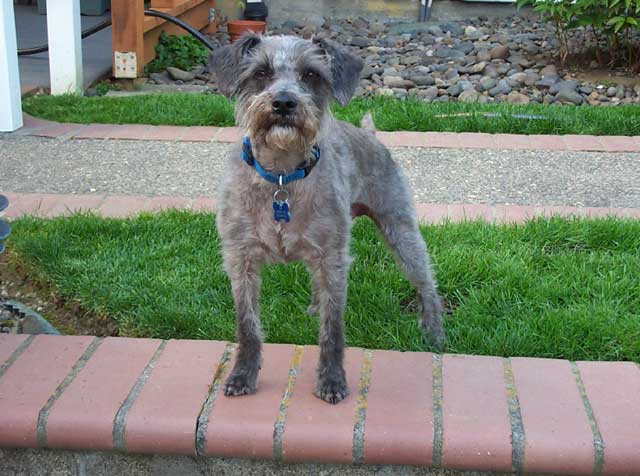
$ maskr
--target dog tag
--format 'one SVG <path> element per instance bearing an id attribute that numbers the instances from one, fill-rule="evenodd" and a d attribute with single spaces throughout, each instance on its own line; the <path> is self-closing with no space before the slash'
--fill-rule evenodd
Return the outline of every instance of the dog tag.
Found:
<path id="1" fill-rule="evenodd" d="M 291 215 L 290 213 L 288 200 L 280 201 L 282 200 L 274 200 L 273 204 L 274 214 L 274 220 L 277 221 L 283 221 L 283 220 L 287 223 L 289 223 L 291 219 Z"/>

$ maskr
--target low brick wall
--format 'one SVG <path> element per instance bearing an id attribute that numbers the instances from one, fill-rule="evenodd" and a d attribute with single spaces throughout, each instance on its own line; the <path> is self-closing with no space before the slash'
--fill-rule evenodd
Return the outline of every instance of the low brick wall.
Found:
<path id="1" fill-rule="evenodd" d="M 0 335 L 0 448 L 40 448 L 190 456 L 197 467 L 201 457 L 236 458 L 283 463 L 367 465 L 393 465 L 489 472 L 640 475 L 640 368 L 632 362 L 572 362 L 551 359 L 494 357 L 347 349 L 345 367 L 352 395 L 337 405 L 331 406 L 313 396 L 318 349 L 314 346 L 266 345 L 257 394 L 231 399 L 222 395 L 221 386 L 235 359 L 235 345 L 226 342 L 65 336 Z M 4 451 L 0 460 L 0 474 L 9 474 L 21 454 L 42 457 L 59 453 Z"/>

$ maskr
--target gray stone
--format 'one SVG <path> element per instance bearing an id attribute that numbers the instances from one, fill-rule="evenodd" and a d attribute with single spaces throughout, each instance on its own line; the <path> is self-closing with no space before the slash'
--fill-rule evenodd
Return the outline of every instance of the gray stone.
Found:
<path id="1" fill-rule="evenodd" d="M 556 66 L 552 64 L 546 66 L 540 71 L 540 75 L 543 77 L 552 76 L 558 76 L 558 72 Z"/>
<path id="2" fill-rule="evenodd" d="M 545 76 L 536 82 L 535 85 L 538 89 L 543 90 L 547 90 L 550 88 L 560 80 L 558 76 Z"/>
<path id="3" fill-rule="evenodd" d="M 405 79 L 399 76 L 384 76 L 383 81 L 384 85 L 390 88 L 398 88 L 407 89 L 415 87 L 413 81 Z"/>
<path id="4" fill-rule="evenodd" d="M 447 88 L 447 94 L 451 96 L 456 97 L 460 95 L 463 90 L 463 87 L 461 83 L 458 83 L 454 85 Z"/>
<path id="5" fill-rule="evenodd" d="M 472 89 L 468 89 L 460 93 L 459 97 L 458 95 L 458 99 L 461 103 L 462 102 L 470 103 L 477 102 L 480 96 L 480 94 L 476 91 Z"/>
<path id="6" fill-rule="evenodd" d="M 434 36 L 439 37 L 443 36 L 444 33 L 440 27 L 436 25 L 432 25 L 427 28 L 427 32 Z"/>
<path id="7" fill-rule="evenodd" d="M 516 91 L 512 91 L 508 94 L 507 98 L 507 102 L 508 102 L 512 104 L 529 104 L 530 102 L 530 98 L 524 94 L 521 93 Z"/>
<path id="8" fill-rule="evenodd" d="M 559 91 L 556 96 L 557 100 L 564 104 L 572 104 L 579 105 L 583 103 L 583 97 L 577 92 L 566 89 Z"/>
<path id="9" fill-rule="evenodd" d="M 492 60 L 491 54 L 487 48 L 483 48 L 479 49 L 476 55 L 477 60 L 479 61 L 483 61 L 488 62 Z"/>
<path id="10" fill-rule="evenodd" d="M 462 35 L 463 31 L 462 27 L 456 23 L 451 22 L 448 22 L 440 24 L 440 28 L 446 33 L 447 32 L 451 33 L 452 36 L 458 36 Z"/>
<path id="11" fill-rule="evenodd" d="M 411 55 L 407 56 L 401 56 L 400 61 L 401 64 L 406 65 L 413 65 L 418 63 L 422 60 L 421 56 L 414 55 Z"/>
<path id="12" fill-rule="evenodd" d="M 475 48 L 474 44 L 471 42 L 461 42 L 460 44 L 456 45 L 456 49 L 462 51 L 465 55 L 471 53 Z"/>
<path id="13" fill-rule="evenodd" d="M 423 75 L 425 76 L 420 75 L 422 76 L 411 76 L 410 79 L 412 81 L 418 86 L 431 86 L 435 84 L 435 80 L 432 76 L 428 75 Z"/>
<path id="14" fill-rule="evenodd" d="M 185 71 L 178 68 L 172 67 L 167 67 L 167 72 L 172 79 L 178 81 L 183 81 L 187 82 L 195 79 L 195 73 L 189 71 Z"/>
<path id="15" fill-rule="evenodd" d="M 496 86 L 490 90 L 489 91 L 489 95 L 493 97 L 503 94 L 508 94 L 512 91 L 512 87 L 509 85 L 507 80 L 500 80 Z"/>
<path id="16" fill-rule="evenodd" d="M 473 65 L 469 68 L 469 73 L 474 74 L 479 74 L 483 72 L 487 64 L 484 60 L 480 62 Z"/>
<path id="17" fill-rule="evenodd" d="M 488 91 L 492 89 L 496 86 L 498 82 L 497 79 L 488 77 L 483 77 L 477 85 L 476 88 L 478 91 L 483 92 Z"/>
<path id="18" fill-rule="evenodd" d="M 363 48 L 367 47 L 371 44 L 371 40 L 369 38 L 356 36 L 357 37 L 353 37 L 350 43 L 353 46 Z"/>
<path id="19" fill-rule="evenodd" d="M 431 86 L 433 87 L 430 87 L 425 90 L 420 90 L 418 91 L 418 95 L 421 99 L 429 101 L 431 101 L 437 98 L 439 93 L 439 89 L 435 86 Z"/>
<path id="20" fill-rule="evenodd" d="M 552 85 L 549 89 L 549 94 L 556 94 L 561 91 L 566 91 L 575 92 L 579 85 L 579 81 L 575 80 L 562 80 Z"/>
<path id="21" fill-rule="evenodd" d="M 612 86 L 613 87 L 609 87 L 606 92 L 607 97 L 611 97 L 609 98 L 616 96 L 617 90 L 617 88 Z"/>
<path id="22" fill-rule="evenodd" d="M 621 99 L 625 97 L 625 89 L 624 85 L 621 84 L 616 87 L 616 94 L 615 96 L 619 99 Z"/>
<path id="23" fill-rule="evenodd" d="M 150 74 L 150 78 L 157 84 L 163 84 L 168 85 L 173 83 L 172 79 L 168 75 L 167 71 L 164 71 L 160 73 L 152 73 Z"/>
<path id="24" fill-rule="evenodd" d="M 462 58 L 466 55 L 463 52 L 444 45 L 438 45 L 434 52 L 435 56 L 442 58 Z"/>
<path id="25" fill-rule="evenodd" d="M 510 53 L 509 47 L 505 45 L 500 45 L 490 50 L 490 54 L 492 59 L 502 59 L 504 60 L 508 58 Z"/>
<path id="26" fill-rule="evenodd" d="M 393 97 L 394 95 L 394 90 L 389 88 L 383 87 L 376 89 L 376 95 L 381 96 L 388 96 Z"/>
<path id="27" fill-rule="evenodd" d="M 521 85 L 524 84 L 525 80 L 526 80 L 527 74 L 522 72 L 518 72 L 509 76 L 508 80 L 510 85 L 513 87 L 516 87 Z"/>

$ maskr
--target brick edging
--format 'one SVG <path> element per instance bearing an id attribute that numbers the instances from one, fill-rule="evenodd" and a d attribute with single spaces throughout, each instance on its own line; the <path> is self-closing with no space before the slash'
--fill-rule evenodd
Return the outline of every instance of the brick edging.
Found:
<path id="1" fill-rule="evenodd" d="M 531 135 L 437 132 L 390 132 L 378 131 L 377 136 L 387 147 L 421 147 L 434 148 L 516 150 L 548 150 L 618 152 L 640 152 L 640 136 L 544 135 Z M 77 139 L 111 139 L 201 142 L 237 142 L 241 136 L 241 131 L 238 127 L 182 126 L 161 126 L 130 124 L 123 125 L 105 124 L 87 124 L 59 123 L 40 119 L 24 114 L 24 127 L 15 132 L 16 135 L 27 135 L 54 138 Z"/>
<path id="2" fill-rule="evenodd" d="M 10 199 L 10 205 L 4 214 L 8 218 L 13 219 L 26 215 L 45 217 L 56 217 L 79 211 L 94 212 L 106 217 L 125 217 L 144 212 L 154 212 L 166 209 L 181 209 L 197 211 L 215 211 L 216 200 L 210 197 L 159 196 L 111 195 L 42 194 L 36 193 L 2 192 Z M 602 217 L 611 216 L 623 218 L 640 218 L 640 208 L 590 207 L 556 206 L 468 204 L 418 203 L 416 207 L 418 219 L 424 223 L 437 223 L 447 220 L 455 222 L 469 220 L 482 220 L 499 223 L 518 223 L 540 216 L 553 216 Z"/>
<path id="3" fill-rule="evenodd" d="M 264 364 L 256 395 L 226 398 L 219 390 L 231 367 L 235 347 L 227 342 L 141 339 L 106 337 L 97 353 L 89 349 L 96 338 L 80 336 L 25 336 L 0 333 L 0 348 L 9 349 L 0 355 L 0 363 L 6 371 L 0 378 L 0 448 L 54 448 L 78 450 L 113 450 L 136 453 L 255 458 L 289 462 L 416 465 L 475 471 L 568 474 L 639 474 L 640 454 L 631 442 L 640 437 L 640 367 L 630 362 L 573 362 L 553 359 L 497 357 L 347 349 L 345 367 L 352 394 L 335 407 L 312 396 L 318 353 L 317 346 L 266 344 Z M 39 419 L 45 407 L 54 419 Z M 130 358 L 133 366 L 124 370 L 120 364 Z M 196 368 L 195 375 L 184 371 Z M 194 378 L 200 383 L 188 386 Z"/>

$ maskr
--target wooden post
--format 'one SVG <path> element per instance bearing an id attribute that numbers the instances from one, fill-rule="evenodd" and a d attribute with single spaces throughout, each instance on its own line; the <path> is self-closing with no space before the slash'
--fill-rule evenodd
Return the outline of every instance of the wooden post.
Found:
<path id="1" fill-rule="evenodd" d="M 145 64 L 144 51 L 144 0 L 111 0 L 111 6 L 112 24 L 113 74 L 115 78 L 135 78 L 142 75 L 143 69 Z"/>
<path id="2" fill-rule="evenodd" d="M 21 108 L 21 93 L 17 52 L 17 46 L 13 0 L 0 0 L 0 132 L 10 132 L 16 130 L 23 126 L 23 120 Z"/>
<path id="3" fill-rule="evenodd" d="M 51 90 L 52 95 L 71 93 L 81 94 L 83 90 L 83 78 L 80 9 L 80 0 L 47 0 L 47 25 L 49 49 L 49 59 Z"/>

